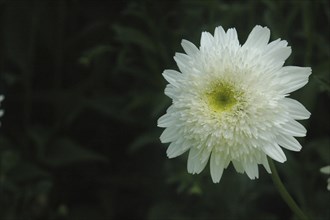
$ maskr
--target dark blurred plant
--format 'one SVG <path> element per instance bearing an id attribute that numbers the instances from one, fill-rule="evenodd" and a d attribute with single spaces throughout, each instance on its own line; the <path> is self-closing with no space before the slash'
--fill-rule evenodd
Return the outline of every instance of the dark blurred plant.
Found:
<path id="1" fill-rule="evenodd" d="M 244 176 L 228 171 L 220 184 L 212 184 L 207 174 L 198 176 L 188 175 L 185 170 L 185 158 L 168 161 L 165 157 L 166 148 L 159 143 L 160 129 L 156 129 L 156 120 L 164 112 L 170 101 L 163 93 L 165 82 L 161 75 L 164 68 L 176 68 L 172 56 L 179 50 L 181 38 L 187 39 L 198 45 L 200 31 L 213 31 L 215 26 L 236 27 L 242 35 L 239 39 L 244 39 L 253 26 L 257 24 L 269 26 L 274 40 L 280 36 L 288 40 L 294 52 L 288 62 L 312 67 L 313 71 L 309 85 L 292 95 L 312 111 L 312 118 L 304 124 L 308 130 L 308 137 L 300 140 L 303 146 L 302 152 L 298 154 L 287 152 L 288 162 L 280 166 L 280 174 L 298 202 L 316 219 L 330 219 L 329 206 L 330 196 L 326 191 L 325 177 L 319 174 L 319 168 L 330 163 L 329 74 L 329 31 L 330 7 L 327 0 L 309 1 L 187 1 L 130 1 L 26 0 L 1 0 L 0 8 L 0 92 L 6 96 L 2 106 L 5 110 L 0 131 L 0 220 L 68 219 L 273 219 L 291 219 L 291 213 L 280 200 L 267 174 L 262 173 L 258 181 L 250 181 Z"/>

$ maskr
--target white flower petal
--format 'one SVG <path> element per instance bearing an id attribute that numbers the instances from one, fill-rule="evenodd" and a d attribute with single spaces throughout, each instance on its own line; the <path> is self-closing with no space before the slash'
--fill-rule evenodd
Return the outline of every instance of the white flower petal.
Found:
<path id="1" fill-rule="evenodd" d="M 239 43 L 237 33 L 235 28 L 231 28 L 229 29 L 228 29 L 226 34 L 227 40 L 227 42 L 226 43 L 230 45 L 230 47 L 234 49 L 239 47 Z"/>
<path id="2" fill-rule="evenodd" d="M 247 40 L 243 46 L 241 47 L 246 48 L 252 48 L 261 49 L 265 47 L 266 47 L 270 37 L 270 30 L 266 27 L 262 27 L 258 25 L 259 26 L 255 26 L 249 35 Z"/>
<path id="3" fill-rule="evenodd" d="M 188 55 L 192 57 L 199 53 L 199 49 L 192 43 L 191 42 L 186 40 L 182 40 L 181 44 L 184 50 L 187 54 Z"/>
<path id="4" fill-rule="evenodd" d="M 269 174 L 271 174 L 271 170 L 269 166 L 268 159 L 267 161 L 267 157 L 268 156 L 264 155 L 262 157 L 262 162 L 261 162 L 264 167 Z"/>
<path id="5" fill-rule="evenodd" d="M 256 163 L 252 163 L 252 162 L 247 161 L 243 164 L 244 168 L 244 169 L 246 173 L 250 179 L 254 179 L 259 177 L 258 166 Z"/>
<path id="6" fill-rule="evenodd" d="M 193 174 L 197 174 L 201 172 L 205 167 L 208 161 L 208 159 L 210 154 L 211 153 L 202 148 L 198 149 L 196 147 L 192 147 L 189 152 L 187 168 L 188 172 Z M 205 159 L 205 155 L 207 156 Z"/>
<path id="7" fill-rule="evenodd" d="M 233 165 L 235 169 L 238 173 L 244 173 L 244 168 L 241 162 L 241 161 L 236 160 L 232 160 Z"/>
<path id="8" fill-rule="evenodd" d="M 264 52 L 264 56 L 268 56 L 268 55 L 273 53 L 277 51 L 279 49 L 284 48 L 282 47 L 287 47 L 288 43 L 287 41 L 279 39 L 278 39 L 276 40 L 275 40 L 269 43 L 265 48 Z"/>
<path id="9" fill-rule="evenodd" d="M 271 144 L 263 146 L 263 148 L 264 152 L 273 159 L 277 161 L 282 163 L 286 161 L 286 157 L 282 149 L 276 144 Z"/>
<path id="10" fill-rule="evenodd" d="M 157 126 L 160 127 L 164 128 L 169 127 L 173 125 L 175 125 L 176 121 L 177 122 L 176 118 L 172 117 L 172 115 L 168 114 L 166 114 L 162 116 L 158 119 Z"/>
<path id="11" fill-rule="evenodd" d="M 214 34 L 214 38 L 216 42 L 217 42 L 221 45 L 226 45 L 226 38 L 227 38 L 226 34 L 224 30 L 220 25 L 219 27 L 215 28 Z"/>
<path id="12" fill-rule="evenodd" d="M 212 35 L 208 32 L 203 32 L 201 38 L 201 43 L 200 41 L 201 47 L 202 48 L 208 48 L 212 46 L 214 39 Z"/>
<path id="13" fill-rule="evenodd" d="M 289 93 L 294 91 L 302 87 L 307 84 L 309 76 L 311 73 L 311 68 L 307 67 L 289 66 L 287 66 L 282 68 L 282 74 L 279 75 L 279 83 L 282 87 L 282 92 L 285 93 Z"/>
<path id="14" fill-rule="evenodd" d="M 299 102 L 293 99 L 289 98 L 285 98 L 282 100 L 283 106 L 284 104 L 287 108 L 288 106 L 289 115 L 290 113 L 291 117 L 297 120 L 307 119 L 310 117 L 311 113 Z"/>
<path id="15" fill-rule="evenodd" d="M 282 131 L 280 131 L 284 134 L 289 135 L 296 137 L 302 137 L 306 136 L 306 134 L 307 130 L 299 123 L 297 121 L 291 120 L 293 121 L 290 121 L 284 125 L 282 127 Z"/>
<path id="16" fill-rule="evenodd" d="M 219 183 L 222 176 L 224 168 L 225 168 L 226 162 L 220 155 L 215 152 L 212 152 L 210 162 L 210 169 L 211 177 L 214 183 Z"/>
<path id="17" fill-rule="evenodd" d="M 330 165 L 323 167 L 320 169 L 320 173 L 321 172 L 325 174 L 330 174 Z"/>
<path id="18" fill-rule="evenodd" d="M 189 62 L 190 60 L 189 56 L 188 56 L 185 54 L 180 53 L 176 53 L 174 57 L 174 59 L 176 62 L 179 68 L 180 72 L 184 74 L 185 73 L 189 73 L 191 69 L 190 66 Z"/>
<path id="19" fill-rule="evenodd" d="M 265 60 L 269 60 L 270 65 L 276 65 L 273 67 L 278 68 L 283 66 L 285 60 L 288 58 L 291 53 L 292 52 L 291 47 L 287 47 L 287 41 L 278 39 L 276 40 L 271 42 L 265 47 L 263 55 L 264 59 Z"/>
<path id="20" fill-rule="evenodd" d="M 169 84 L 168 84 L 165 89 L 164 92 L 167 96 L 173 99 L 177 98 L 176 97 L 176 93 L 173 85 Z"/>
<path id="21" fill-rule="evenodd" d="M 216 29 L 214 38 L 216 43 L 223 48 L 230 48 L 231 51 L 236 50 L 240 47 L 239 41 L 238 40 L 237 33 L 235 28 L 229 28 L 226 34 L 222 28 L 217 28 L 219 29 Z"/>
<path id="22" fill-rule="evenodd" d="M 165 70 L 163 73 L 164 78 L 171 84 L 175 87 L 179 87 L 180 85 L 178 81 L 181 79 L 181 75 L 183 75 L 179 72 L 174 70 Z"/>
<path id="23" fill-rule="evenodd" d="M 292 51 L 291 47 L 281 47 L 283 48 L 278 48 L 272 52 L 270 54 L 270 52 L 265 55 L 265 59 L 268 59 L 274 62 L 278 62 L 280 66 L 282 66 L 284 62 L 290 55 Z"/>
<path id="24" fill-rule="evenodd" d="M 177 157 L 178 156 L 184 153 L 189 149 L 189 145 L 182 143 L 172 142 L 169 146 L 166 152 L 168 157 L 171 158 Z"/>
<path id="25" fill-rule="evenodd" d="M 175 61 L 179 61 L 181 63 L 186 66 L 189 65 L 190 65 L 191 57 L 190 58 L 187 54 L 181 53 L 176 53 L 174 57 Z"/>
<path id="26" fill-rule="evenodd" d="M 300 151 L 302 147 L 300 144 L 294 137 L 287 135 L 282 134 L 277 137 L 277 141 L 279 145 L 289 150 L 294 151 Z"/>
<path id="27" fill-rule="evenodd" d="M 168 143 L 173 141 L 177 139 L 178 130 L 174 127 L 167 127 L 163 132 L 160 137 L 161 142 L 164 143 Z"/>

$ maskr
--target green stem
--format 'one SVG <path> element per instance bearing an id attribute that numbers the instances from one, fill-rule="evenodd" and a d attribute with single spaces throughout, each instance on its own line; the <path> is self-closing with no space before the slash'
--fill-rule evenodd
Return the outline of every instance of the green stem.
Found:
<path id="1" fill-rule="evenodd" d="M 272 159 L 268 158 L 268 160 L 272 174 L 271 176 L 273 181 L 279 192 L 281 196 L 286 203 L 297 217 L 302 220 L 308 220 L 308 218 L 302 211 L 293 199 L 286 189 L 281 180 L 279 176 L 276 168 L 274 163 Z"/>

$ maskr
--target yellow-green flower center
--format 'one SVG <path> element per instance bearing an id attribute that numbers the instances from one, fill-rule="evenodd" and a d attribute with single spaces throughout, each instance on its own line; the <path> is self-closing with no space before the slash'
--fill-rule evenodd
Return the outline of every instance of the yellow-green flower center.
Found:
<path id="1" fill-rule="evenodd" d="M 238 93 L 231 84 L 227 83 L 217 83 L 212 86 L 212 89 L 207 92 L 206 93 L 208 103 L 210 107 L 213 111 L 220 112 L 227 111 L 231 109 L 237 102 L 237 97 Z"/>

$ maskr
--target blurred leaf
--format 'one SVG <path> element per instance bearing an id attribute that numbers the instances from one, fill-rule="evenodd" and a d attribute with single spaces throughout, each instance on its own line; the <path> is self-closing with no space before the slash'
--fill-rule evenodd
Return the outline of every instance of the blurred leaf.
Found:
<path id="1" fill-rule="evenodd" d="M 6 21 L 3 26 L 5 43 L 6 41 L 5 48 L 7 53 L 12 62 L 16 64 L 22 71 L 27 70 L 29 65 L 29 61 L 33 58 L 34 54 L 32 45 L 34 44 L 35 36 L 38 25 L 38 10 L 40 9 L 33 4 L 26 4 L 13 1 L 8 1 L 4 11 L 4 18 Z"/>
<path id="2" fill-rule="evenodd" d="M 123 122 L 131 122 L 136 121 L 140 118 L 133 117 L 135 116 L 128 111 L 131 105 L 130 103 L 131 99 L 126 95 L 120 95 L 122 96 L 117 95 L 107 94 L 103 94 L 102 96 L 92 97 L 94 98 L 85 99 L 84 102 L 85 106 L 99 113 L 115 119 L 119 120 Z"/>
<path id="3" fill-rule="evenodd" d="M 3 80 L 7 85 L 11 86 L 18 82 L 20 79 L 20 77 L 11 72 L 2 72 L 0 78 L 1 82 Z"/>
<path id="4" fill-rule="evenodd" d="M 8 172 L 10 170 L 15 167 L 18 161 L 19 157 L 16 153 L 11 150 L 7 150 L 3 152 L 0 151 L 0 172 L 2 171 L 4 173 Z"/>
<path id="5" fill-rule="evenodd" d="M 79 63 L 89 66 L 93 59 L 94 59 L 103 54 L 107 52 L 109 52 L 113 51 L 113 48 L 111 46 L 107 45 L 99 45 L 95 47 L 84 52 L 81 58 L 79 58 Z"/>
<path id="6" fill-rule="evenodd" d="M 330 164 L 330 138 L 328 137 L 323 137 L 325 138 L 321 138 L 315 139 L 308 143 L 306 147 L 308 150 L 317 152 L 319 157 L 321 160 L 322 161 L 328 164 Z"/>
<path id="7" fill-rule="evenodd" d="M 79 145 L 69 138 L 62 137 L 55 140 L 54 141 L 47 153 L 46 157 L 44 158 L 45 162 L 46 163 L 52 166 L 66 166 L 74 163 L 87 162 L 92 161 L 107 162 L 107 158 L 106 157 L 88 149 L 86 149 Z"/>
<path id="8" fill-rule="evenodd" d="M 35 194 L 44 194 L 49 193 L 53 186 L 53 182 L 47 179 L 39 181 L 36 185 L 35 183 L 35 189 L 34 187 Z"/>
<path id="9" fill-rule="evenodd" d="M 148 36 L 138 29 L 131 27 L 126 27 L 116 24 L 118 25 L 113 25 L 113 28 L 116 33 L 117 37 L 117 40 L 123 43 L 129 43 L 134 44 L 148 50 L 152 52 L 155 52 L 156 50 L 153 40 L 150 38 Z"/>
<path id="10" fill-rule="evenodd" d="M 329 95 L 330 93 L 330 83 L 329 79 L 323 78 L 325 77 L 319 77 L 317 76 L 315 77 L 317 81 L 320 85 L 320 87 L 322 91 L 326 91 Z"/>
<path id="11" fill-rule="evenodd" d="M 132 144 L 128 147 L 128 151 L 129 153 L 133 153 L 150 144 L 155 143 L 159 143 L 159 132 L 149 132 L 145 134 L 142 134 L 132 142 Z"/>
<path id="12" fill-rule="evenodd" d="M 106 220 L 106 218 L 99 213 L 102 211 L 101 207 L 95 205 L 89 204 L 83 204 L 79 203 L 79 204 L 75 206 L 68 211 L 68 215 L 70 220 L 91 220 L 89 219 L 98 220 Z"/>
<path id="13" fill-rule="evenodd" d="M 51 105 L 54 110 L 57 114 L 58 120 L 55 122 L 59 123 L 61 122 L 66 125 L 70 125 L 76 119 L 80 116 L 80 114 L 84 108 L 84 104 L 82 94 L 78 93 L 81 92 L 76 89 L 70 89 L 62 90 L 52 90 L 51 92 L 35 93 L 33 95 L 34 100 L 40 102 L 46 103 Z M 35 137 L 36 134 L 30 134 L 34 139 L 40 137 Z M 41 133 L 43 128 L 42 127 L 40 131 Z M 41 140 L 37 140 L 38 142 Z"/>
<path id="14" fill-rule="evenodd" d="M 319 85 L 320 91 L 324 91 L 330 94 L 330 76 L 329 72 L 330 66 L 330 61 L 329 59 L 327 60 L 322 62 L 320 61 L 318 65 L 315 66 L 315 68 L 313 68 L 313 77 L 315 78 L 315 82 Z"/>
<path id="15" fill-rule="evenodd" d="M 10 170 L 15 167 L 19 160 L 19 153 L 18 155 L 17 151 L 14 151 L 13 146 L 10 140 L 2 136 L 0 138 L 0 175 L 1 177 L 1 173 L 6 173 Z"/>
<path id="16" fill-rule="evenodd" d="M 153 105 L 154 109 L 152 110 L 151 115 L 153 117 L 158 117 L 163 113 L 164 113 L 166 108 L 171 105 L 171 100 L 166 96 L 163 94 L 154 94 Z"/>
<path id="17" fill-rule="evenodd" d="M 184 213 L 182 213 L 182 210 L 179 210 L 183 207 L 177 206 L 170 201 L 162 201 L 164 202 L 153 204 L 153 205 L 150 209 L 147 220 L 163 220 L 167 219 L 180 220 L 187 220 L 191 218 L 185 217 L 184 218 Z"/>
<path id="18" fill-rule="evenodd" d="M 36 179 L 44 178 L 48 178 L 50 177 L 50 173 L 43 169 L 28 161 L 22 160 L 24 161 L 20 161 L 15 168 L 11 170 L 10 174 L 8 174 L 12 180 L 13 180 L 16 182 L 27 182 L 32 181 Z"/>
<path id="19" fill-rule="evenodd" d="M 189 193 L 193 195 L 202 195 L 202 190 L 200 185 L 196 183 L 190 188 Z"/>
<path id="20" fill-rule="evenodd" d="M 35 146 L 39 149 L 37 150 L 42 150 L 49 139 L 50 135 L 50 133 L 46 128 L 40 127 L 34 126 L 36 127 L 31 127 L 28 131 L 28 135 L 33 142 L 34 146 Z"/>

